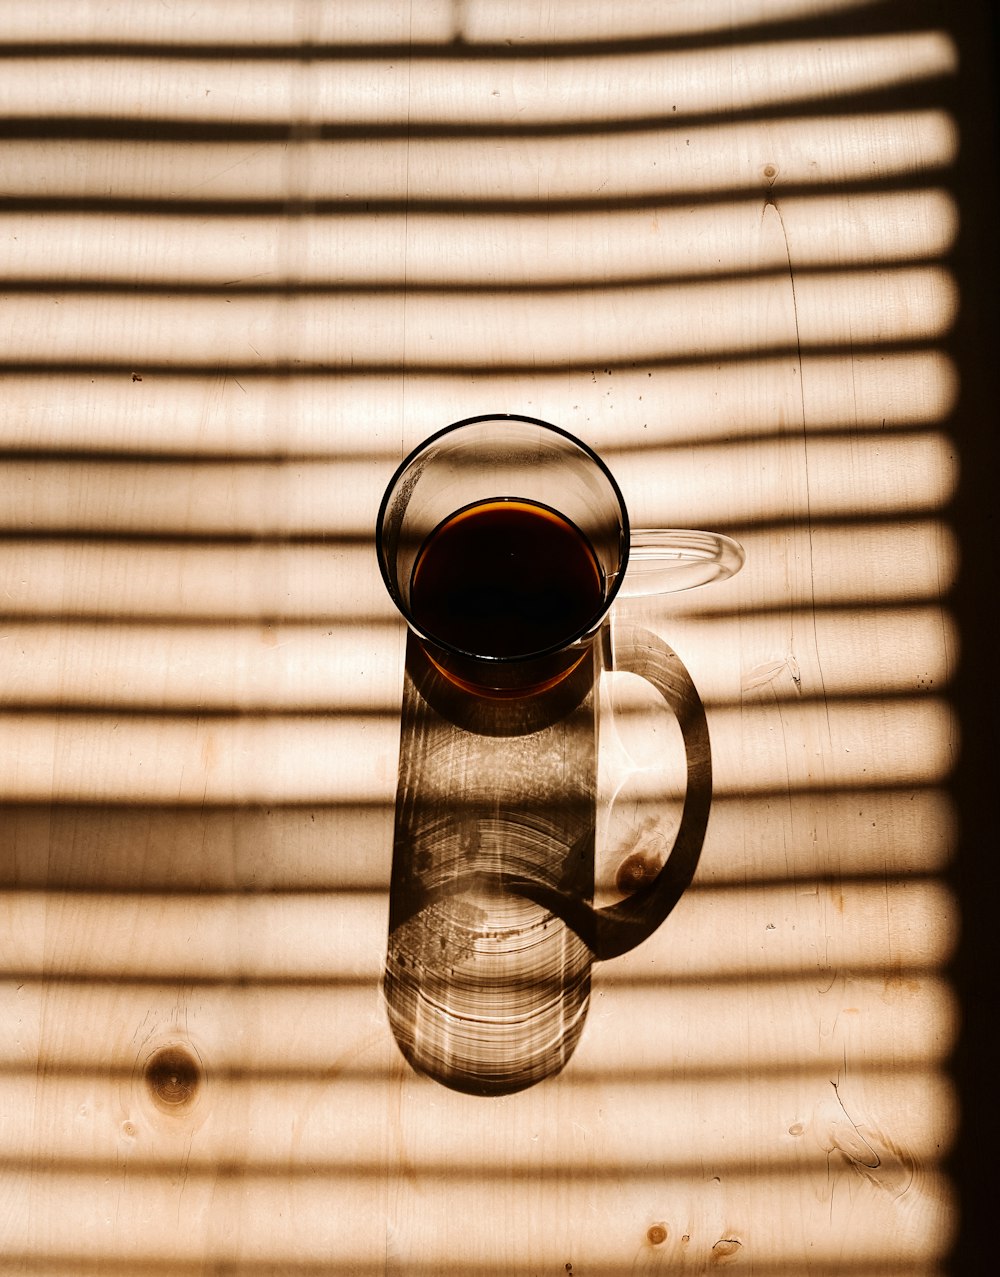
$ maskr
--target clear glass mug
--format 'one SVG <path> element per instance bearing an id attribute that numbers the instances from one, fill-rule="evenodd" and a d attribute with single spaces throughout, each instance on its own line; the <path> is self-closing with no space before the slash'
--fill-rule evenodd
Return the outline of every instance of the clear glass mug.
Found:
<path id="1" fill-rule="evenodd" d="M 596 452 L 562 429 L 526 416 L 472 417 L 433 434 L 398 466 L 377 514 L 377 555 L 385 585 L 410 630 L 390 902 L 389 943 L 383 987 L 395 1038 L 413 1067 L 456 1089 L 484 1095 L 516 1091 L 560 1070 L 577 1044 L 589 1000 L 591 963 L 626 953 L 654 932 L 686 889 L 697 865 L 711 801 L 711 761 L 704 707 L 681 660 L 660 637 L 613 617 L 616 598 L 681 590 L 731 576 L 743 566 L 743 549 L 728 536 L 691 530 L 632 530 L 619 484 Z M 657 688 L 678 719 L 687 758 L 687 787 L 672 850 L 657 873 L 624 900 L 603 908 L 593 907 L 598 705 L 595 688 L 603 670 L 635 672 Z"/>

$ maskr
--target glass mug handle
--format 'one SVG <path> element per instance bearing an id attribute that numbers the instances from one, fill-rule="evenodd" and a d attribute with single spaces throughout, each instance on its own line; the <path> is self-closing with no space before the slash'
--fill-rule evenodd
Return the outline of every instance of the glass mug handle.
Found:
<path id="1" fill-rule="evenodd" d="M 633 528 L 629 539 L 630 553 L 624 580 L 617 598 L 642 597 L 683 590 L 725 579 L 738 573 L 745 562 L 745 552 L 738 542 L 722 534 L 686 529 Z"/>

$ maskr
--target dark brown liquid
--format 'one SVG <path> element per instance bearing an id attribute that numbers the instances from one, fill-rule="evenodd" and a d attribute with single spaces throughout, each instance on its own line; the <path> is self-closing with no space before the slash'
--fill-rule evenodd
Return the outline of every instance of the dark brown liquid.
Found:
<path id="1" fill-rule="evenodd" d="M 589 541 L 572 522 L 548 508 L 524 500 L 496 499 L 470 506 L 449 517 L 428 537 L 417 557 L 412 577 L 410 606 L 416 623 L 425 635 L 467 652 L 489 657 L 521 657 L 555 647 L 577 635 L 599 614 L 604 596 L 602 574 Z"/>

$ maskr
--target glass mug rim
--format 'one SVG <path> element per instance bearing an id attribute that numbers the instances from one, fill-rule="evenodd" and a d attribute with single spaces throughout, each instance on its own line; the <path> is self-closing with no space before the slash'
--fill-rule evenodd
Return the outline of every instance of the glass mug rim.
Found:
<path id="1" fill-rule="evenodd" d="M 482 663 L 487 666 L 512 667 L 557 655 L 592 637 L 608 615 L 624 581 L 630 553 L 631 527 L 627 508 L 621 488 L 608 466 L 596 451 L 568 430 L 538 418 L 518 413 L 485 413 L 462 419 L 441 428 L 423 439 L 400 463 L 389 480 L 380 503 L 376 523 L 378 565 L 387 591 L 409 627 L 418 637 L 451 656 Z M 614 577 L 599 607 L 582 626 L 576 626 L 569 634 L 542 648 L 522 653 L 497 655 L 466 649 L 438 637 L 421 626 L 400 594 L 385 554 L 383 533 L 388 508 L 406 472 L 432 445 L 464 428 L 491 421 L 510 421 L 532 425 L 563 439 L 577 449 L 600 470 L 608 483 L 617 505 L 620 528 L 619 562 Z M 517 494 L 509 494 L 509 498 L 517 500 Z"/>

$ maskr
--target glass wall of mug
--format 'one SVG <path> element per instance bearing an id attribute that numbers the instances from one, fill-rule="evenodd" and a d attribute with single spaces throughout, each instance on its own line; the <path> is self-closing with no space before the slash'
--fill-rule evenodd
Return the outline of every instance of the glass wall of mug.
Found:
<path id="1" fill-rule="evenodd" d="M 561 429 L 531 418 L 493 415 L 456 423 L 430 437 L 402 463 L 388 486 L 378 515 L 377 546 L 380 568 L 391 597 L 434 664 L 457 685 L 482 696 L 529 696 L 552 686 L 573 670 L 587 653 L 620 588 L 629 558 L 629 520 L 621 491 L 603 461 L 590 448 Z"/>

